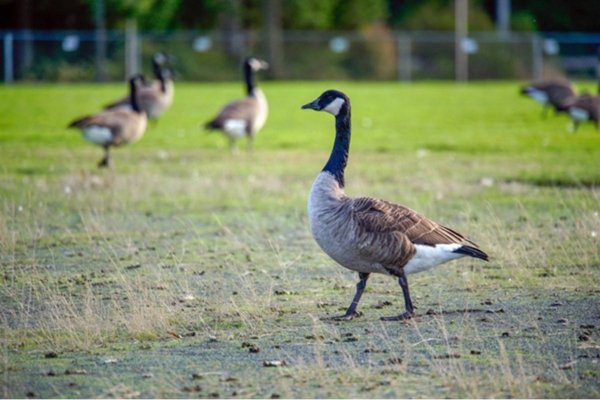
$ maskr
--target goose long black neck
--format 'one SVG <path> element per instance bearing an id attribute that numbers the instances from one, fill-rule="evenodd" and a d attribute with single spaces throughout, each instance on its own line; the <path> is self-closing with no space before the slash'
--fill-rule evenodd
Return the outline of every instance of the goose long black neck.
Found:
<path id="1" fill-rule="evenodd" d="M 255 87 L 254 82 L 254 74 L 252 68 L 248 62 L 247 62 L 245 63 L 244 64 L 244 70 L 243 68 L 245 82 L 247 87 L 247 95 L 252 95 Z"/>
<path id="2" fill-rule="evenodd" d="M 345 186 L 344 173 L 347 163 L 349 154 L 349 148 L 351 136 L 351 118 L 350 105 L 346 102 L 342 107 L 336 119 L 335 125 L 336 129 L 336 135 L 332 151 L 329 159 L 323 170 L 332 174 L 342 189 Z"/>
<path id="3" fill-rule="evenodd" d="M 135 112 L 139 113 L 141 112 L 138 101 L 137 96 L 137 79 L 131 79 L 130 82 L 130 100 L 132 108 Z"/>

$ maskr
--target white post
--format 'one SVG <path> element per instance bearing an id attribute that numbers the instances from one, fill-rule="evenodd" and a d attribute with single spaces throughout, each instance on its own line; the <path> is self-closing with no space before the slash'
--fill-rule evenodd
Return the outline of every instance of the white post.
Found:
<path id="1" fill-rule="evenodd" d="M 468 0 L 455 0 L 455 76 L 457 81 L 464 82 L 468 80 L 468 55 L 463 49 L 463 41 L 467 38 L 468 30 Z"/>
<path id="2" fill-rule="evenodd" d="M 398 77 L 400 81 L 409 82 L 411 81 L 411 65 L 412 67 L 411 51 L 412 41 L 408 35 L 400 35 L 397 37 L 398 59 Z"/>
<path id="3" fill-rule="evenodd" d="M 532 81 L 540 81 L 543 76 L 543 51 L 542 44 L 540 38 L 536 34 L 532 34 Z"/>
<path id="4" fill-rule="evenodd" d="M 4 37 L 4 78 L 5 84 L 11 84 L 14 79 L 14 70 L 13 59 L 14 61 L 13 52 L 13 37 L 12 33 L 7 33 Z"/>
<path id="5" fill-rule="evenodd" d="M 128 80 L 133 75 L 139 72 L 138 57 L 138 48 L 137 27 L 137 23 L 135 19 L 128 19 L 126 23 L 125 36 L 125 79 Z"/>

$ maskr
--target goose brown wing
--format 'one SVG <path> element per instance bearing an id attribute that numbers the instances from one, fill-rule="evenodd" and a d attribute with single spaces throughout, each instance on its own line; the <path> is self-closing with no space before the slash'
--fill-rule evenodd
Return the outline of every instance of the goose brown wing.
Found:
<path id="1" fill-rule="evenodd" d="M 104 106 L 105 111 L 106 110 L 123 107 L 123 106 L 127 106 L 131 107 L 131 96 L 127 96 L 119 100 Z"/>
<path id="2" fill-rule="evenodd" d="M 402 234 L 412 243 L 433 246 L 437 244 L 460 244 L 467 240 L 459 233 L 451 229 L 433 222 L 420 214 L 406 207 L 382 200 L 370 198 L 358 198 L 353 200 L 354 210 L 354 214 L 360 228 L 366 232 L 381 234 Z"/>
<path id="3" fill-rule="evenodd" d="M 85 117 L 75 121 L 68 126 L 83 129 L 93 126 L 97 126 L 109 128 L 113 137 L 113 144 L 118 145 L 129 138 L 124 137 L 126 132 L 132 123 L 133 125 L 139 117 L 136 113 L 128 110 L 115 109 L 113 110 L 107 110 L 93 116 Z"/>
<path id="4" fill-rule="evenodd" d="M 231 119 L 237 119 L 246 121 L 248 131 L 251 127 L 253 115 L 257 114 L 258 108 L 258 104 L 254 98 L 249 97 L 244 99 L 227 104 L 217 116 L 210 124 L 214 127 L 222 127 L 225 121 Z"/>

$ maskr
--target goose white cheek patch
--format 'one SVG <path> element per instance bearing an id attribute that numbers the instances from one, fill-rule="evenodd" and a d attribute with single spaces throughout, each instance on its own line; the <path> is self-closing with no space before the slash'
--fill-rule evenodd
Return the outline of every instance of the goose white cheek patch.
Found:
<path id="1" fill-rule="evenodd" d="M 345 102 L 345 100 L 341 98 L 337 98 L 333 101 L 322 110 L 325 111 L 335 116 L 337 116 L 338 115 L 341 108 Z"/>

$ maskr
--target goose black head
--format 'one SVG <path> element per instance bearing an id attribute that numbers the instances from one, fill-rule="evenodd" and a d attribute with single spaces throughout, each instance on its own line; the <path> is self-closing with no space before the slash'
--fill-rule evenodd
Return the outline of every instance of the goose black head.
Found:
<path id="1" fill-rule="evenodd" d="M 252 71 L 256 72 L 261 70 L 265 70 L 269 68 L 269 64 L 266 62 L 258 59 L 254 57 L 249 57 L 245 60 L 244 64 L 252 70 Z"/>
<path id="2" fill-rule="evenodd" d="M 350 108 L 350 102 L 348 97 L 342 92 L 335 90 L 329 90 L 324 92 L 321 96 L 312 102 L 304 105 L 300 108 L 305 109 L 312 109 L 316 111 L 325 111 L 336 117 L 343 113 L 348 113 Z"/>

